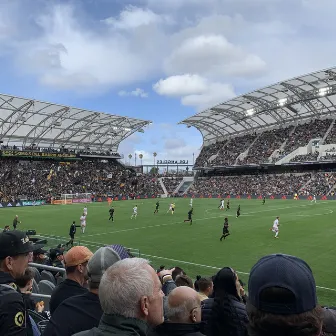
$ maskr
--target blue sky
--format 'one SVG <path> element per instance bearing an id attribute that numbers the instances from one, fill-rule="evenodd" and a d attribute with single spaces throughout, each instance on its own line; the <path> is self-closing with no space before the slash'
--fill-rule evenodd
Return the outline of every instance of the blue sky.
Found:
<path id="1" fill-rule="evenodd" d="M 192 159 L 192 152 L 197 154 L 202 144 L 202 136 L 197 130 L 176 124 L 181 120 L 203 109 L 214 105 L 240 94 L 283 79 L 335 65 L 334 56 L 336 23 L 333 17 L 336 9 L 336 2 L 331 0 L 134 0 L 0 0 L 0 92 L 105 112 L 152 120 L 153 124 L 143 134 L 139 133 L 133 135 L 120 146 L 120 153 L 144 153 L 144 163 L 152 163 L 152 153 L 156 150 L 159 159 Z"/>

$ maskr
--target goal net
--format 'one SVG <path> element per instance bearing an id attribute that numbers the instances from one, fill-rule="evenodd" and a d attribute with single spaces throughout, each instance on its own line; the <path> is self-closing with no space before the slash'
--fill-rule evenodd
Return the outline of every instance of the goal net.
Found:
<path id="1" fill-rule="evenodd" d="M 90 203 L 92 202 L 91 193 L 78 193 L 74 194 L 61 194 L 62 204 L 73 204 L 86 203 Z"/>

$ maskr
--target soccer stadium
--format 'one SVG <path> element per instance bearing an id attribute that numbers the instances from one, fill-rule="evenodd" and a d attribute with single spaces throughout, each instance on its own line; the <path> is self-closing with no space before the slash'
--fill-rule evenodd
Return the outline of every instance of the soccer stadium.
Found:
<path id="1" fill-rule="evenodd" d="M 59 311 L 63 306 L 62 321 L 70 314 L 69 305 L 62 306 L 55 294 L 69 274 L 87 262 L 91 252 L 103 261 L 99 248 L 112 245 L 117 260 L 138 257 L 148 259 L 157 272 L 161 272 L 164 293 L 168 294 L 167 284 L 194 287 L 207 299 L 217 278 L 210 278 L 225 266 L 232 267 L 239 278 L 246 294 L 251 294 L 248 284 L 251 267 L 263 256 L 278 253 L 294 255 L 305 260 L 313 270 L 318 300 L 323 307 L 336 305 L 336 293 L 332 257 L 335 252 L 336 123 L 336 68 L 330 68 L 283 81 L 242 95 L 203 111 L 180 122 L 181 127 L 195 127 L 203 136 L 203 146 L 193 166 L 186 162 L 157 160 L 151 165 L 133 165 L 122 159 L 130 153 L 120 153 L 119 144 L 136 132 L 146 138 L 146 128 L 152 121 L 125 117 L 6 95 L 0 95 L 0 221 L 4 231 L 24 231 L 34 244 L 44 244 L 43 248 L 34 252 L 30 265 L 34 272 L 26 277 L 26 283 L 32 279 L 32 299 L 36 305 L 29 310 L 31 318 L 45 335 L 67 335 L 71 333 L 55 331 L 61 317 Z M 302 292 L 309 297 L 309 271 L 303 278 L 298 275 L 305 266 L 290 266 L 293 273 L 289 276 L 286 262 L 275 260 L 262 270 L 266 276 L 279 271 L 287 279 L 302 279 Z M 74 333 L 98 326 L 99 319 L 92 315 L 83 328 L 74 328 Z M 206 321 L 206 313 L 209 309 L 206 302 L 202 307 L 202 320 Z M 288 311 L 304 313 L 287 304 Z M 107 293 L 105 299 L 100 298 L 103 309 L 109 297 Z M 234 323 L 242 323 L 240 315 L 233 318 Z M 77 288 L 71 295 L 84 294 Z M 234 335 L 246 335 L 237 331 L 227 334 Z M 99 305 L 95 314 L 103 314 Z M 88 274 L 89 279 L 93 272 L 90 267 Z M 78 312 L 70 318 L 76 320 Z"/>

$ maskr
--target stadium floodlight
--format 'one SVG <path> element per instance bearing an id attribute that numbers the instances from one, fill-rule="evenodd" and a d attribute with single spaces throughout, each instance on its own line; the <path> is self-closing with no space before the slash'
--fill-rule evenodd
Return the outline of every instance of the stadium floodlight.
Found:
<path id="1" fill-rule="evenodd" d="M 284 106 L 287 102 L 287 98 L 282 98 L 281 100 L 280 98 L 278 102 L 279 106 Z"/>
<path id="2" fill-rule="evenodd" d="M 255 109 L 253 108 L 246 110 L 246 115 L 251 116 L 255 113 Z"/>
<path id="3" fill-rule="evenodd" d="M 330 94 L 331 88 L 329 87 L 322 87 L 324 88 L 320 88 L 318 91 L 318 95 L 320 96 L 324 96 L 328 94 L 329 92 Z"/>

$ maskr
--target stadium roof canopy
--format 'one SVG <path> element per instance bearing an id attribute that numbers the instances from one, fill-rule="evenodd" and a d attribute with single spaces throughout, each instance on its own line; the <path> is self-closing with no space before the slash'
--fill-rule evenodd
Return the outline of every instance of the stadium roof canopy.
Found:
<path id="1" fill-rule="evenodd" d="M 180 124 L 185 124 L 189 127 L 192 126 L 198 129 L 202 133 L 204 142 L 206 144 L 213 141 L 241 134 L 253 132 L 261 129 L 284 126 L 286 124 L 302 121 L 306 119 L 319 118 L 328 115 L 335 114 L 336 108 L 336 67 L 329 69 L 318 71 L 274 84 L 237 97 L 201 112 L 180 122 Z"/>
<path id="2" fill-rule="evenodd" d="M 143 132 L 143 128 L 151 122 L 137 119 L 97 112 L 28 99 L 0 94 L 0 139 L 3 145 L 15 145 L 30 146 L 34 144 L 38 147 L 48 147 L 58 148 L 63 147 L 73 149 L 86 149 L 102 151 L 110 150 L 116 152 L 121 141 L 125 139 L 136 131 Z"/>

